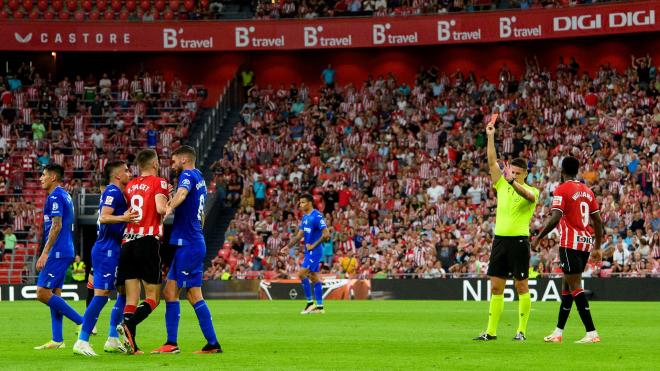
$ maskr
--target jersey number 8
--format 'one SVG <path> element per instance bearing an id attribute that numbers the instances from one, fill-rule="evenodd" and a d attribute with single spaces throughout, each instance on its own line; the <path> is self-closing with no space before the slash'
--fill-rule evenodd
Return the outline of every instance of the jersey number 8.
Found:
<path id="1" fill-rule="evenodd" d="M 131 197 L 131 201 L 130 202 L 133 209 L 138 212 L 138 219 L 142 221 L 143 213 L 142 207 L 144 203 L 144 198 L 140 195 L 135 195 Z"/>

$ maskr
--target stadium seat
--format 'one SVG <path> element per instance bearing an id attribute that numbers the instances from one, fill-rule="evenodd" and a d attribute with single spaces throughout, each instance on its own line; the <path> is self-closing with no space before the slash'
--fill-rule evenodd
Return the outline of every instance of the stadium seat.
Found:
<path id="1" fill-rule="evenodd" d="M 76 0 L 67 0 L 66 3 L 66 7 L 69 11 L 70 12 L 75 12 L 77 9 L 78 11 L 78 1 Z"/>
<path id="2" fill-rule="evenodd" d="M 142 0 L 140 3 L 140 8 L 145 12 L 151 9 L 151 2 L 148 0 Z"/>
<path id="3" fill-rule="evenodd" d="M 41 14 L 38 9 L 35 8 L 30 12 L 29 17 L 31 20 L 35 20 L 40 18 L 41 16 Z"/>
<path id="4" fill-rule="evenodd" d="M 33 0 L 23 0 L 22 5 L 26 12 L 30 12 L 33 8 L 34 5 Z"/>
<path id="5" fill-rule="evenodd" d="M 174 12 L 178 11 L 180 6 L 180 1 L 178 0 L 170 0 L 169 3 L 169 9 L 173 11 Z"/>
<path id="6" fill-rule="evenodd" d="M 22 19 L 26 16 L 25 15 L 24 11 L 20 10 L 15 10 L 13 14 L 14 19 Z"/>
<path id="7" fill-rule="evenodd" d="M 86 12 L 90 12 L 93 8 L 93 4 L 91 0 L 83 0 L 81 4 L 82 9 Z"/>
<path id="8" fill-rule="evenodd" d="M 61 11 L 63 8 L 63 1 L 61 0 L 53 0 L 51 4 L 52 8 L 57 12 Z"/>
<path id="9" fill-rule="evenodd" d="M 83 21 L 85 18 L 85 11 L 81 9 L 80 9 L 76 11 L 75 11 L 74 15 L 74 19 L 77 21 Z"/>
<path id="10" fill-rule="evenodd" d="M 154 3 L 154 8 L 160 12 L 161 12 L 165 9 L 166 5 L 166 4 L 165 0 L 156 0 Z"/>
<path id="11" fill-rule="evenodd" d="M 88 13 L 90 14 L 88 15 L 90 20 L 98 20 L 100 18 L 100 14 L 98 10 L 95 9 Z"/>
<path id="12" fill-rule="evenodd" d="M 191 0 L 185 0 L 184 3 L 184 8 L 188 11 L 192 11 L 195 7 L 195 2 Z"/>
<path id="13" fill-rule="evenodd" d="M 135 11 L 137 8 L 136 1 L 134 0 L 127 0 L 125 4 L 126 9 L 131 12 Z"/>
<path id="14" fill-rule="evenodd" d="M 122 1 L 120 0 L 112 0 L 110 4 L 111 9 L 112 9 L 116 12 L 120 12 L 122 9 Z"/>
<path id="15" fill-rule="evenodd" d="M 111 9 L 107 9 L 104 13 L 103 18 L 106 20 L 111 20 L 115 19 L 115 15 L 113 10 Z"/>
<path id="16" fill-rule="evenodd" d="M 50 10 L 45 11 L 43 14 L 44 19 L 49 20 L 51 20 L 55 18 L 55 15 L 53 11 L 49 9 Z"/>
<path id="17" fill-rule="evenodd" d="M 108 4 L 107 0 L 97 0 L 96 2 L 96 6 L 99 11 L 99 12 L 103 12 L 107 9 L 108 5 Z"/>
<path id="18" fill-rule="evenodd" d="M 58 17 L 61 20 L 66 20 L 70 19 L 71 14 L 66 10 L 63 10 L 59 12 Z"/>
<path id="19" fill-rule="evenodd" d="M 20 3 L 18 0 L 9 0 L 7 3 L 7 7 L 13 12 L 17 11 L 19 9 Z"/>

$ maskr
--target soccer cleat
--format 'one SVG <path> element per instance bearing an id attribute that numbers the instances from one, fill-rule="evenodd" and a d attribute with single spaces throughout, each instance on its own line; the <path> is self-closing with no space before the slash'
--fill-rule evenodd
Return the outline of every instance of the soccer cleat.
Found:
<path id="1" fill-rule="evenodd" d="M 78 355 L 89 356 L 97 356 L 97 355 L 92 348 L 88 341 L 77 340 L 73 347 L 73 353 Z"/>
<path id="2" fill-rule="evenodd" d="M 312 303 L 308 302 L 304 309 L 299 313 L 304 315 L 307 314 L 308 314 L 317 307 Z"/>
<path id="3" fill-rule="evenodd" d="M 104 351 L 110 353 L 126 353 L 126 349 L 120 341 L 119 338 L 113 337 L 108 337 L 108 338 L 104 346 Z"/>
<path id="4" fill-rule="evenodd" d="M 193 354 L 206 354 L 223 353 L 223 351 L 220 345 L 220 344 L 211 345 L 207 343 L 201 350 L 193 352 Z"/>
<path id="5" fill-rule="evenodd" d="M 180 350 L 178 346 L 169 344 L 166 344 L 162 345 L 158 348 L 152 351 L 151 354 L 175 354 L 180 353 Z"/>
<path id="6" fill-rule="evenodd" d="M 134 343 L 131 332 L 125 324 L 121 324 L 116 327 L 117 332 L 119 335 L 119 340 L 126 350 L 126 354 L 134 354 L 137 350 Z"/>
<path id="7" fill-rule="evenodd" d="M 523 332 L 518 332 L 514 338 L 511 340 L 518 341 L 523 341 L 527 340 Z"/>
<path id="8" fill-rule="evenodd" d="M 318 307 L 316 306 L 308 313 L 313 314 L 324 314 L 325 312 L 324 308 L 322 307 Z"/>
<path id="9" fill-rule="evenodd" d="M 65 343 L 63 342 L 55 342 L 51 340 L 50 341 L 44 344 L 39 346 L 36 346 L 32 349 L 39 350 L 43 350 L 58 349 L 65 348 Z"/>
<path id="10" fill-rule="evenodd" d="M 554 331 L 553 333 L 543 338 L 546 343 L 562 343 L 563 338 L 562 335 L 555 334 Z"/>
<path id="11" fill-rule="evenodd" d="M 575 342 L 577 344 L 600 343 L 599 342 L 601 341 L 599 336 L 597 335 L 587 335 L 583 338 Z"/>
<path id="12" fill-rule="evenodd" d="M 497 336 L 495 335 L 491 335 L 485 332 L 476 337 L 472 339 L 474 340 L 481 341 L 487 341 L 496 340 L 497 338 Z"/>

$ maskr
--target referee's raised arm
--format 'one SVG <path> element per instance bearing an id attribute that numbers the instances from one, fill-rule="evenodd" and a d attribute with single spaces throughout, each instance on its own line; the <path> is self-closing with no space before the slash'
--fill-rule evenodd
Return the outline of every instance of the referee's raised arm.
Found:
<path id="1" fill-rule="evenodd" d="M 495 123 L 498 117 L 498 113 L 494 112 L 491 116 L 486 128 L 487 138 L 487 154 L 489 170 L 492 182 L 494 183 L 497 182 L 502 175 L 502 172 L 497 161 L 497 156 L 495 146 L 495 127 Z"/>

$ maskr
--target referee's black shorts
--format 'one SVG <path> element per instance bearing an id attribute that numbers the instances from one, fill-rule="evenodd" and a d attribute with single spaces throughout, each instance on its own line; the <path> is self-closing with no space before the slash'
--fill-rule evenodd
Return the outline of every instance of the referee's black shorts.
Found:
<path id="1" fill-rule="evenodd" d="M 153 236 L 146 236 L 124 243 L 121 249 L 117 274 L 117 285 L 123 285 L 126 280 L 133 279 L 139 279 L 151 284 L 158 284 L 162 283 L 162 246 L 159 240 Z"/>
<path id="2" fill-rule="evenodd" d="M 517 280 L 527 279 L 529 271 L 530 251 L 531 247 L 527 236 L 495 236 L 493 242 L 487 275 L 489 276 L 505 278 L 513 278 Z"/>
<path id="3" fill-rule="evenodd" d="M 589 260 L 590 252 L 577 250 L 568 248 L 560 247 L 559 252 L 560 262 L 561 268 L 564 274 L 582 274 Z"/>

